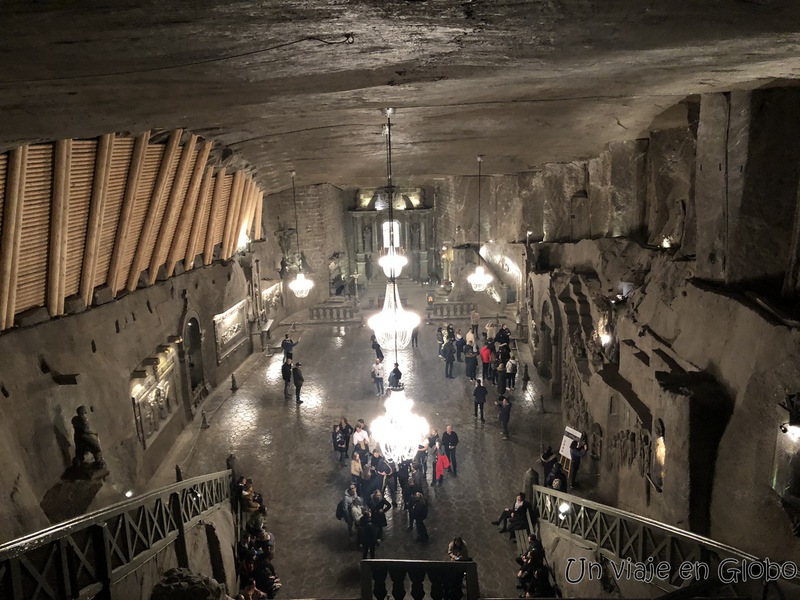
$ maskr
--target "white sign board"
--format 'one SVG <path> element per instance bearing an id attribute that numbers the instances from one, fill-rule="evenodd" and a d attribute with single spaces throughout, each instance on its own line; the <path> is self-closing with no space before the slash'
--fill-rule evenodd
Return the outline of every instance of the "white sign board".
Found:
<path id="1" fill-rule="evenodd" d="M 560 448 L 559 453 L 566 458 L 571 459 L 570 450 L 571 441 L 579 441 L 582 437 L 582 433 L 566 425 Z"/>

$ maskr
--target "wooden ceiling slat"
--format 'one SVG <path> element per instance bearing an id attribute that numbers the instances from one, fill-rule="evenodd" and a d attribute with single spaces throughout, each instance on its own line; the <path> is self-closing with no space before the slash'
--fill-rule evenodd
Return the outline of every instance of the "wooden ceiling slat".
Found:
<path id="1" fill-rule="evenodd" d="M 12 150 L 9 154 L 3 222 L 2 240 L 0 238 L 0 328 L 5 329 L 13 325 L 15 310 L 16 276 L 17 272 L 16 261 L 21 242 L 21 231 L 23 200 L 23 193 L 25 182 L 28 150 L 28 146 L 22 146 Z"/>
<path id="2" fill-rule="evenodd" d="M 215 247 L 223 242 L 224 229 L 230 201 L 230 195 L 232 187 L 233 176 L 227 173 L 222 180 L 222 188 L 218 210 L 215 221 L 215 225 L 213 237 L 213 244 Z"/>
<path id="3" fill-rule="evenodd" d="M 34 307 L 46 305 L 46 292 L 48 280 L 48 266 L 49 238 L 53 184 L 54 144 L 42 144 L 29 147 L 28 154 L 29 160 L 26 171 L 21 222 L 21 239 L 16 262 L 17 266 L 17 278 L 14 313 L 16 314 Z"/>
<path id="4" fill-rule="evenodd" d="M 106 190 L 100 235 L 98 242 L 97 259 L 93 287 L 110 284 L 110 276 L 109 267 L 114 248 L 127 180 L 135 143 L 135 139 L 130 137 L 115 137 L 112 145 L 108 181 Z"/>
<path id="5" fill-rule="evenodd" d="M 4 202 L 6 185 L 6 181 L 8 158 L 8 153 L 0 154 L 0 240 L 2 239 Z M 3 322 L 2 314 L 0 314 L 0 329 L 2 326 L 2 320 Z"/>
<path id="6" fill-rule="evenodd" d="M 135 251 L 127 282 L 127 289 L 132 292 L 136 289 L 140 273 L 144 268 L 148 253 L 152 253 L 154 231 L 161 226 L 157 221 L 162 209 L 162 205 L 166 189 L 169 184 L 170 175 L 180 142 L 182 130 L 174 130 L 170 135 L 164 151 L 156 180 L 153 187 L 152 193 L 145 218 Z"/>
<path id="7" fill-rule="evenodd" d="M 195 151 L 198 136 L 192 134 L 189 140 L 184 146 L 177 167 L 173 184 L 167 201 L 164 215 L 149 265 L 149 285 L 155 284 L 159 268 L 165 261 L 165 256 L 174 235 L 176 221 L 178 217 L 179 209 L 185 202 L 187 176 L 196 158 Z"/>
<path id="8" fill-rule="evenodd" d="M 245 234 L 249 238 L 249 231 L 248 227 L 253 207 L 253 192 L 254 186 L 252 180 L 248 177 L 245 184 L 245 194 L 242 203 L 242 209 L 240 213 L 238 231 Z M 237 239 L 237 243 L 234 247 L 234 251 L 238 248 L 238 241 Z"/>
<path id="9" fill-rule="evenodd" d="M 210 212 L 204 247 L 204 265 L 210 265 L 213 259 L 213 248 L 215 244 L 216 233 L 222 226 L 217 224 L 222 220 L 221 208 L 223 205 L 223 190 L 225 186 L 225 168 L 223 168 L 216 174 Z"/>
<path id="10" fill-rule="evenodd" d="M 122 262 L 122 269 L 119 281 L 120 290 L 127 288 L 127 283 L 133 264 L 136 252 L 149 208 L 162 162 L 165 147 L 161 144 L 150 144 L 147 149 L 142 169 L 142 174 L 132 213 L 130 232 L 124 252 Z"/>
<path id="11" fill-rule="evenodd" d="M 239 234 L 235 230 L 242 197 L 244 180 L 244 173 L 238 170 L 234 175 L 226 218 L 221 250 L 220 257 L 224 259 L 229 258 L 232 254 L 231 248 L 235 246 L 235 241 Z"/>
<path id="12" fill-rule="evenodd" d="M 83 263 L 91 195 L 92 183 L 94 176 L 97 147 L 97 140 L 73 140 L 72 147 L 66 235 L 66 244 L 63 298 L 78 294 Z"/>
<path id="13" fill-rule="evenodd" d="M 107 195 L 114 141 L 114 134 L 106 134 L 101 136 L 97 145 L 91 187 L 89 207 L 83 251 L 82 266 L 78 291 L 86 306 L 90 305 L 95 282 L 98 259 L 99 243 L 103 226 L 103 219 Z"/>
<path id="14" fill-rule="evenodd" d="M 114 296 L 121 286 L 122 256 L 127 244 L 127 240 L 130 234 L 130 225 L 134 201 L 137 195 L 144 159 L 147 151 L 150 132 L 148 131 L 137 137 L 134 146 L 126 183 L 117 229 L 114 245 L 109 266 L 108 282 Z"/>
<path id="15" fill-rule="evenodd" d="M 210 141 L 204 141 L 201 145 L 194 163 L 193 170 L 186 195 L 176 227 L 167 261 L 166 270 L 167 277 L 172 277 L 178 260 L 186 257 L 190 235 L 195 226 L 195 219 L 201 219 L 203 214 L 197 215 L 195 209 L 198 204 L 198 198 L 200 198 L 200 190 L 206 171 L 206 164 L 213 145 Z"/>

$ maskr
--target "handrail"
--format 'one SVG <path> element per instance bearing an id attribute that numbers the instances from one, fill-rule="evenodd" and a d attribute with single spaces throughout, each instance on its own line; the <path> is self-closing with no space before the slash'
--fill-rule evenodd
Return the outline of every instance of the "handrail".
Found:
<path id="1" fill-rule="evenodd" d="M 188 567 L 185 531 L 230 500 L 232 470 L 226 470 L 182 481 L 41 530 L 0 546 L 0 597 L 27 600 L 95 597 L 108 599 L 112 598 L 112 586 L 170 545 L 174 545 L 179 566 Z"/>
<path id="2" fill-rule="evenodd" d="M 540 523 L 558 529 L 560 534 L 591 544 L 596 552 L 616 562 L 629 561 L 631 565 L 650 563 L 654 566 L 663 562 L 669 565 L 667 578 L 655 578 L 652 582 L 676 590 L 695 584 L 729 585 L 734 595 L 754 597 L 752 585 L 766 583 L 763 575 L 759 582 L 747 577 L 747 583 L 731 580 L 736 573 L 724 570 L 729 566 L 739 568 L 752 563 L 765 563 L 762 559 L 724 543 L 642 516 L 535 484 L 533 488 Z M 707 571 L 701 566 L 681 572 L 681 565 L 685 563 L 707 566 Z M 798 582 L 796 572 L 787 580 L 780 571 L 778 581 Z M 722 564 L 727 560 L 734 562 Z"/>

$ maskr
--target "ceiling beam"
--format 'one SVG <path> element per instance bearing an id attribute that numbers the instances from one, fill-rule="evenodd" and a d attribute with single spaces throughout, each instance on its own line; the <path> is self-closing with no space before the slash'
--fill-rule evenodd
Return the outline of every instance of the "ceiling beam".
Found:
<path id="1" fill-rule="evenodd" d="M 244 173 L 241 171 L 235 171 L 233 177 L 225 221 L 220 258 L 225 259 L 229 258 L 231 254 L 232 239 L 235 239 L 236 234 L 233 230 L 235 226 L 238 210 L 241 200 L 243 188 L 243 177 Z"/>
<path id="2" fill-rule="evenodd" d="M 22 215 L 28 151 L 28 145 L 14 148 L 9 154 L 9 162 L 6 183 L 2 238 L 0 242 L 0 330 L 12 327 L 14 322 L 18 256 L 21 241 Z"/>
<path id="3" fill-rule="evenodd" d="M 64 300 L 68 221 L 68 211 L 72 146 L 72 139 L 63 139 L 55 142 L 55 154 L 53 183 L 51 203 L 46 298 L 47 308 L 51 318 L 63 314 Z"/>
<path id="4" fill-rule="evenodd" d="M 79 294 L 87 307 L 91 304 L 99 249 L 99 242 L 102 228 L 114 141 L 115 135 L 111 133 L 100 137 L 97 150 L 86 235 L 80 284 L 79 289 Z"/>

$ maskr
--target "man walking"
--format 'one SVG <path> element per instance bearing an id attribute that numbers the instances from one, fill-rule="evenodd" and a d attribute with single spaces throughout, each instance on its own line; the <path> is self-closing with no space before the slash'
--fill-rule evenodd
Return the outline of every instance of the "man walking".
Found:
<path id="1" fill-rule="evenodd" d="M 451 464 L 450 468 L 448 470 L 452 472 L 453 476 L 457 478 L 457 471 L 456 448 L 459 442 L 458 435 L 453 429 L 451 425 L 447 425 L 445 433 L 442 436 L 442 444 L 444 445 L 445 453 Z"/>
<path id="2" fill-rule="evenodd" d="M 473 393 L 474 399 L 474 410 L 475 418 L 478 418 L 478 413 L 480 410 L 480 418 L 481 422 L 485 422 L 484 413 L 484 407 L 488 393 L 486 388 L 482 384 L 481 380 L 478 379 Z"/>
<path id="3" fill-rule="evenodd" d="M 509 426 L 510 417 L 512 405 L 507 397 L 503 397 L 501 405 L 500 404 L 499 419 L 503 428 L 503 440 L 510 440 L 508 425 Z"/>
<path id="4" fill-rule="evenodd" d="M 482 368 L 483 380 L 485 381 L 489 379 L 491 359 L 492 352 L 490 347 L 488 343 L 482 346 L 480 350 L 480 355 L 482 363 Z"/>
<path id="5" fill-rule="evenodd" d="M 301 389 L 304 382 L 304 377 L 300 367 L 303 365 L 299 362 L 294 365 L 294 367 L 292 370 L 292 376 L 295 388 L 296 404 L 301 404 L 304 402 L 300 399 Z"/>
<path id="6" fill-rule="evenodd" d="M 384 393 L 384 383 L 385 369 L 380 358 L 376 358 L 375 362 L 371 368 L 372 376 L 373 376 L 377 391 L 376 396 L 381 397 Z"/>
<path id="7" fill-rule="evenodd" d="M 292 377 L 292 359 L 286 358 L 281 368 L 282 377 L 284 381 L 284 396 L 286 399 L 290 398 L 290 389 Z"/>

